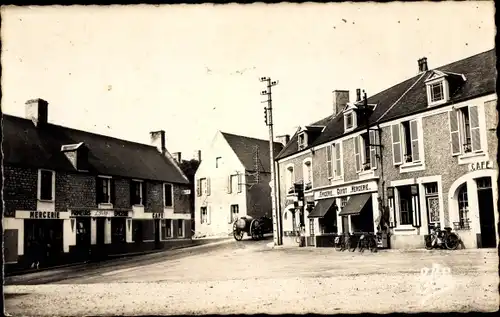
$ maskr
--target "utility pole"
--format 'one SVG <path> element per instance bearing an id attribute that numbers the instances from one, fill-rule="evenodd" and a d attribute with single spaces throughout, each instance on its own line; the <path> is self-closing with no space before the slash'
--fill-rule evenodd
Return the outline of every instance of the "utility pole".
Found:
<path id="1" fill-rule="evenodd" d="M 270 158 L 271 186 L 272 209 L 273 225 L 273 235 L 274 245 L 282 245 L 281 228 L 281 220 L 277 213 L 278 213 L 276 194 L 277 189 L 276 184 L 274 164 L 274 142 L 273 129 L 272 106 L 272 99 L 271 97 L 272 93 L 271 88 L 279 83 L 276 81 L 271 81 L 271 78 L 265 77 L 261 77 L 259 81 L 267 83 L 267 90 L 262 91 L 260 95 L 268 95 L 267 101 L 262 102 L 267 102 L 268 106 L 264 108 L 265 112 L 265 122 L 269 129 Z"/>

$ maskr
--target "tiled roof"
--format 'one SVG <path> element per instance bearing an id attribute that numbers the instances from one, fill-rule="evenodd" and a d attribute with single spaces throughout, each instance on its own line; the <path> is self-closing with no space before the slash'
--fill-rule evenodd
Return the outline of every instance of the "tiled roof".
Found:
<path id="1" fill-rule="evenodd" d="M 18 165 L 27 167 L 52 169 L 58 171 L 74 171 L 74 168 L 61 150 L 62 145 L 75 144 L 83 142 L 88 149 L 88 168 L 90 173 L 158 181 L 187 184 L 188 180 L 184 176 L 170 160 L 164 156 L 153 146 L 118 139 L 106 136 L 78 130 L 52 124 L 47 124 L 37 127 L 30 120 L 9 115 L 2 115 L 3 141 L 2 147 L 4 156 L 4 164 Z"/>
<path id="2" fill-rule="evenodd" d="M 224 137 L 239 159 L 247 171 L 255 171 L 256 146 L 259 150 L 259 166 L 261 172 L 270 172 L 270 160 L 269 141 L 222 132 L 221 133 Z M 274 142 L 274 156 L 276 156 L 281 150 L 283 146 L 280 142 Z"/>
<path id="3" fill-rule="evenodd" d="M 432 73 L 433 69 L 424 73 L 417 75 L 379 93 L 368 98 L 368 104 L 377 104 L 369 119 L 369 124 L 388 121 L 427 110 L 427 99 L 425 81 Z M 496 89 L 496 57 L 495 50 L 493 49 L 438 68 L 436 69 L 446 73 L 463 74 L 466 78 L 466 82 L 452 88 L 450 102 L 439 107 L 488 94 L 494 93 Z M 336 117 L 330 116 L 318 121 L 326 126 L 323 132 L 308 148 L 339 138 L 344 134 L 343 114 L 339 113 Z M 276 159 L 281 159 L 294 154 L 298 152 L 297 137 L 297 132 Z M 363 128 L 361 126 L 349 133 L 358 131 Z"/>

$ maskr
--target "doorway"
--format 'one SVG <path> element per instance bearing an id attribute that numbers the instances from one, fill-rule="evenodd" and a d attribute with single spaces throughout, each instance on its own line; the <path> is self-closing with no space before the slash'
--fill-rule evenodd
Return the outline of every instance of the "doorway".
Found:
<path id="1" fill-rule="evenodd" d="M 155 248 L 157 249 L 161 248 L 160 239 L 160 221 L 159 219 L 155 219 L 154 222 L 155 240 Z"/>
<path id="2" fill-rule="evenodd" d="M 106 218 L 97 217 L 96 220 L 96 245 L 100 246 L 105 244 L 104 243 L 105 239 L 104 240 L 105 230 L 105 224 Z"/>
<path id="3" fill-rule="evenodd" d="M 481 242 L 480 247 L 485 248 L 491 248 L 496 246 L 496 239 L 495 224 L 494 215 L 493 196 L 493 192 L 491 186 L 491 177 L 486 177 L 484 178 L 480 178 L 476 180 L 478 191 L 479 212 L 481 233 Z"/>

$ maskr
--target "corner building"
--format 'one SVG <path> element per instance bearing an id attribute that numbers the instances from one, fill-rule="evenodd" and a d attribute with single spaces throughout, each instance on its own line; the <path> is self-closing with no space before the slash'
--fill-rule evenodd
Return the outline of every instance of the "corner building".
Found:
<path id="1" fill-rule="evenodd" d="M 296 243 L 295 237 L 303 227 L 308 245 L 324 246 L 332 244 L 332 236 L 339 233 L 376 232 L 379 226 L 388 238 L 387 246 L 393 248 L 424 248 L 424 238 L 429 232 L 431 226 L 450 227 L 460 236 L 467 248 L 492 247 L 497 246 L 497 178 L 498 166 L 495 157 L 498 142 L 495 132 L 497 124 L 495 81 L 495 51 L 491 50 L 429 71 L 426 57 L 418 61 L 418 75 L 366 99 L 358 89 L 355 103 L 349 103 L 349 92 L 334 91 L 333 115 L 298 131 L 277 158 L 279 170 L 279 196 L 284 238 L 284 243 Z"/>

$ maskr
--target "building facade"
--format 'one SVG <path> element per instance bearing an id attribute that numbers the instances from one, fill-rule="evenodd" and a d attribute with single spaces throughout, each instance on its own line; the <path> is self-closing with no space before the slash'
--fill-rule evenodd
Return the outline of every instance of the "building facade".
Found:
<path id="1" fill-rule="evenodd" d="M 206 236 L 226 236 L 232 233 L 234 221 L 240 217 L 249 217 L 256 218 L 264 216 L 271 217 L 272 212 L 270 186 L 270 170 L 269 141 L 241 136 L 218 131 L 209 148 L 206 152 L 196 172 L 195 225 L 197 235 Z M 279 143 L 275 143 L 275 155 L 280 151 L 283 146 Z"/>
<path id="2" fill-rule="evenodd" d="M 187 189 L 189 184 L 186 178 L 166 149 L 164 131 L 151 132 L 151 145 L 140 144 L 55 125 L 48 122 L 48 103 L 40 98 L 26 102 L 26 118 L 3 115 L 4 189 L 4 252 L 7 265 L 20 267 L 39 262 L 44 266 L 88 258 L 93 255 L 103 256 L 163 248 L 172 243 L 183 243 L 190 238 L 191 216 Z"/>
<path id="3" fill-rule="evenodd" d="M 426 58 L 420 59 L 418 75 L 369 98 L 363 98 L 358 89 L 355 103 L 349 103 L 349 92 L 334 91 L 334 107 L 332 115 L 314 124 L 322 127 L 321 133 L 312 133 L 308 127 L 297 132 L 277 158 L 280 176 L 280 205 L 284 235 L 289 227 L 297 235 L 300 227 L 291 227 L 288 213 L 303 210 L 305 220 L 300 223 L 310 245 L 322 245 L 332 240 L 327 237 L 332 234 L 383 231 L 389 236 L 389 245 L 393 248 L 415 248 L 424 246 L 424 238 L 429 232 L 431 226 L 450 227 L 458 233 L 467 248 L 497 246 L 497 178 L 498 166 L 495 159 L 498 140 L 495 134 L 498 118 L 496 111 L 497 96 L 495 90 L 495 51 L 491 50 L 429 71 Z M 309 182 L 299 175 L 310 160 L 312 168 L 311 186 L 301 185 Z M 295 173 L 292 177 L 296 183 L 297 194 L 285 194 L 290 185 L 290 172 L 292 168 Z"/>

